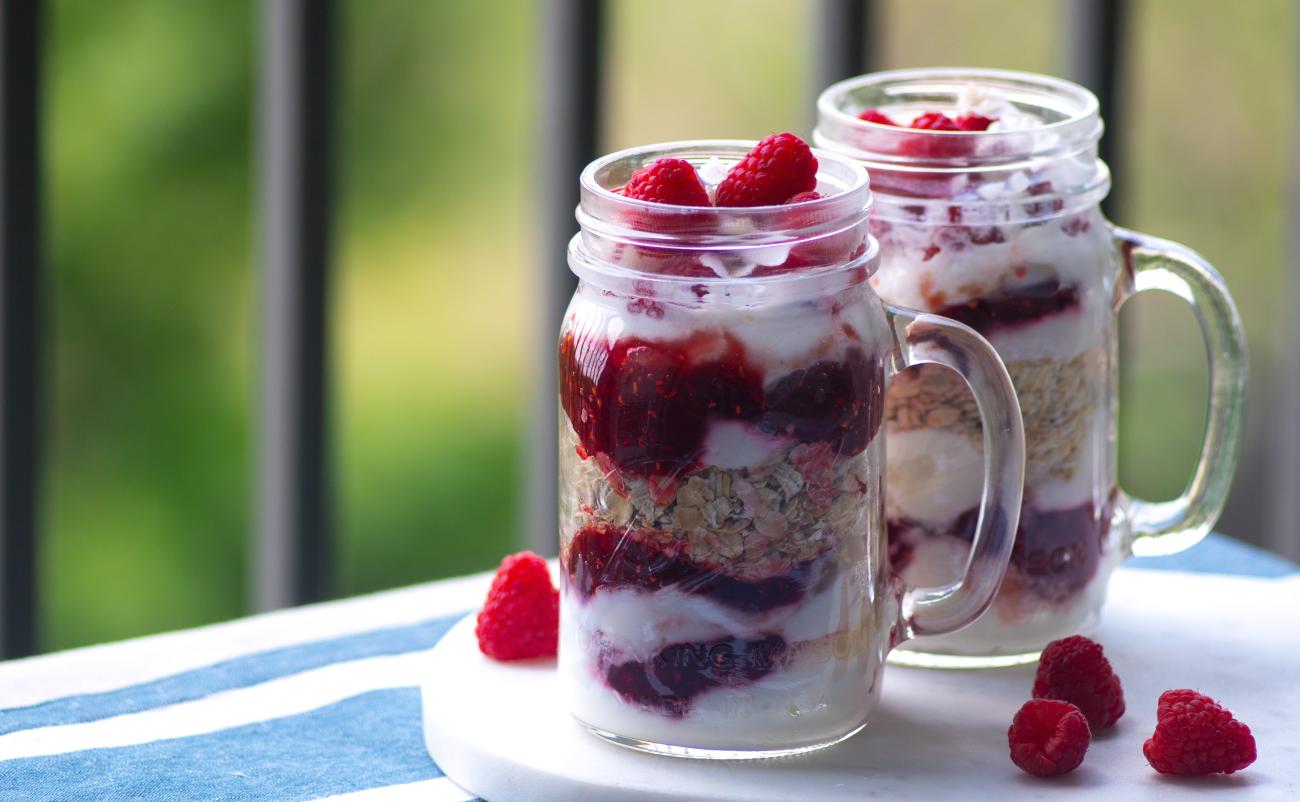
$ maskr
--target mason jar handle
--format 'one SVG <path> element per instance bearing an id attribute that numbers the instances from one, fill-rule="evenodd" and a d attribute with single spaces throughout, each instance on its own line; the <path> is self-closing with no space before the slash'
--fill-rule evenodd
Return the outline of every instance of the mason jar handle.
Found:
<path id="1" fill-rule="evenodd" d="M 1190 304 L 1202 331 L 1208 357 L 1209 400 L 1205 432 L 1198 464 L 1182 495 L 1168 502 L 1148 502 L 1119 492 L 1117 511 L 1127 522 L 1128 551 L 1135 556 L 1157 556 L 1179 552 L 1199 542 L 1211 529 L 1225 507 L 1242 437 L 1247 360 L 1242 322 L 1221 277 L 1208 262 L 1183 245 L 1114 226 L 1113 235 L 1121 263 L 1121 291 L 1117 296 L 1117 307 L 1141 291 L 1158 290 L 1172 293 Z"/>
<path id="2" fill-rule="evenodd" d="M 945 634 L 973 622 L 987 609 L 1005 574 L 1014 544 L 1022 498 L 1025 461 L 1023 424 L 1017 396 L 1007 370 L 992 346 L 972 328 L 946 318 L 886 304 L 886 312 L 894 339 L 891 377 L 905 367 L 928 363 L 946 366 L 957 372 L 969 386 L 979 409 L 983 430 L 984 481 L 975 533 L 961 579 L 947 586 L 903 588 L 900 613 L 902 628 L 898 642 L 916 636 Z"/>

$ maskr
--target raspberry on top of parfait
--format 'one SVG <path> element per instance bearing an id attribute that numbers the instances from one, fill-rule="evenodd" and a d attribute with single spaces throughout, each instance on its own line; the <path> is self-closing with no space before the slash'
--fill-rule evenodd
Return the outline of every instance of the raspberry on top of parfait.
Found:
<path id="1" fill-rule="evenodd" d="M 611 191 L 624 197 L 664 206 L 691 207 L 660 212 L 641 208 L 624 212 L 627 221 L 633 229 L 686 236 L 713 230 L 716 218 L 705 209 L 716 208 L 719 214 L 757 207 L 790 206 L 794 210 L 778 221 L 793 231 L 823 222 L 825 213 L 805 205 L 831 197 L 817 189 L 818 158 L 803 139 L 787 132 L 766 136 L 728 168 L 717 156 L 698 167 L 683 158 L 662 157 L 634 171 L 625 184 Z M 853 259 L 865 252 L 865 244 L 856 231 L 847 230 L 836 235 L 814 237 L 793 245 L 783 263 L 750 265 L 741 275 L 760 278 L 801 269 L 822 267 Z M 706 278 L 730 276 L 729 268 L 723 267 L 704 250 L 667 245 L 637 244 L 623 255 L 623 260 L 635 262 L 640 269 L 657 274 Z"/>
<path id="2" fill-rule="evenodd" d="M 693 165 L 683 159 L 661 158 L 636 171 L 622 189 L 622 194 L 629 198 L 672 205 L 695 206 L 710 206 L 709 195 Z"/>
<path id="3" fill-rule="evenodd" d="M 859 113 L 858 118 L 866 122 L 913 130 L 952 133 L 986 132 L 998 119 L 972 111 L 962 112 L 953 117 L 939 111 L 928 111 L 916 116 L 908 124 L 901 124 L 879 109 L 871 108 Z M 900 144 L 899 149 L 904 155 L 939 159 L 968 156 L 974 152 L 974 143 L 966 138 L 940 138 L 924 136 L 906 138 Z"/>
<path id="4" fill-rule="evenodd" d="M 917 116 L 909 124 L 902 126 L 886 114 L 877 109 L 865 109 L 857 117 L 864 121 L 884 125 L 922 130 L 978 132 L 986 131 L 997 119 L 974 112 L 962 113 L 952 118 L 942 112 L 930 111 Z"/>
<path id="5" fill-rule="evenodd" d="M 818 163 L 807 143 L 792 133 L 779 133 L 764 138 L 729 171 L 716 190 L 715 204 L 720 207 L 745 207 L 783 204 L 801 193 L 814 191 L 817 185 L 816 176 Z"/>
<path id="6" fill-rule="evenodd" d="M 637 170 L 623 187 L 615 191 L 629 198 L 671 205 L 731 208 L 791 204 L 817 200 L 823 196 L 816 191 L 818 162 L 807 143 L 795 134 L 784 132 L 765 137 L 732 167 L 710 192 L 695 167 L 685 160 L 664 157 Z"/>

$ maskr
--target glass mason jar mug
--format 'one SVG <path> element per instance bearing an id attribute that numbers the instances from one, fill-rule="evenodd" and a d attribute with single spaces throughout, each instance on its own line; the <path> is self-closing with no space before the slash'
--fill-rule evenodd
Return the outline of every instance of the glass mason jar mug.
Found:
<path id="1" fill-rule="evenodd" d="M 1112 567 L 1130 554 L 1151 555 L 1180 551 L 1201 539 L 1216 521 L 1226 499 L 1240 440 L 1246 366 L 1241 322 L 1220 277 L 1204 260 L 1180 245 L 1112 226 L 1098 208 L 1111 179 L 1095 148 L 1103 129 L 1095 96 L 1076 84 L 1031 74 L 980 70 L 906 70 L 865 75 L 831 86 L 820 96 L 815 143 L 857 160 L 871 171 L 875 200 L 872 227 L 882 246 L 882 264 L 870 281 L 883 299 L 963 321 L 987 337 L 1005 361 L 1019 394 L 1028 448 L 1024 500 L 1011 564 L 992 608 L 972 626 L 946 636 L 920 638 L 891 657 L 898 662 L 949 667 L 1003 665 L 1032 661 L 1048 641 L 1094 627 Z M 1210 359 L 1211 389 L 1207 427 L 1198 467 L 1183 496 L 1171 502 L 1149 503 L 1129 497 L 1117 488 L 1115 435 L 1117 404 L 1116 342 L 1118 309 L 1133 294 L 1154 288 L 1171 292 L 1191 303 L 1202 328 Z M 925 365 L 896 379 L 885 404 L 889 461 L 887 516 L 895 568 L 909 582 L 939 584 L 959 576 L 980 496 L 981 424 L 973 401 L 954 373 Z M 901 126 L 928 112 L 943 112 L 983 131 L 919 130 Z M 884 115 L 869 123 L 858 116 L 870 108 Z"/>
<path id="2" fill-rule="evenodd" d="M 878 246 L 867 230 L 870 195 L 865 170 L 845 159 L 819 153 L 818 187 L 824 198 L 796 205 L 746 208 L 681 207 L 628 199 L 617 192 L 634 171 L 664 156 L 685 159 L 716 179 L 754 143 L 693 141 L 616 152 L 589 165 L 581 177 L 580 232 L 571 243 L 568 262 L 580 281 L 563 321 L 558 352 L 561 587 L 560 673 L 570 711 L 592 731 L 616 743 L 653 752 L 698 757 L 765 757 L 811 750 L 837 742 L 863 727 L 880 690 L 879 673 L 888 650 L 914 634 L 947 632 L 970 622 L 986 607 L 1008 563 L 1023 480 L 1023 431 L 1010 379 L 990 346 L 970 329 L 941 317 L 884 307 L 866 281 L 878 264 Z M 931 362 L 955 368 L 973 389 L 985 426 L 988 458 L 967 569 L 957 582 L 940 587 L 904 587 L 889 569 L 883 502 L 882 398 L 887 379 L 903 366 Z"/>

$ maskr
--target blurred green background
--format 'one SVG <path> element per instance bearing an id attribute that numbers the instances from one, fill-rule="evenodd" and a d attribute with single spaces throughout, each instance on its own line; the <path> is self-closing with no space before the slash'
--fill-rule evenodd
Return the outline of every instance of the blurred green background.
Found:
<path id="1" fill-rule="evenodd" d="M 42 648 L 58 648 L 220 620 L 246 613 L 257 357 L 253 124 L 259 8 L 247 0 L 61 0 L 51 3 L 48 25 L 46 119 L 53 389 L 40 573 Z M 488 568 L 516 544 L 531 356 L 544 255 L 537 252 L 538 32 L 544 5 L 524 0 L 349 0 L 342 3 L 341 127 L 334 327 L 341 592 L 350 594 Z M 1283 315 L 1285 172 L 1295 110 L 1295 4 L 1287 1 L 1147 0 L 1135 3 L 1126 76 L 1129 168 L 1119 222 L 1191 244 L 1222 268 L 1245 316 L 1252 355 L 1251 443 L 1234 493 L 1234 511 L 1252 508 L 1273 390 L 1268 367 L 1285 346 L 1275 326 Z M 603 149 L 686 137 L 758 137 L 777 130 L 808 131 L 812 108 L 812 6 L 797 0 L 613 2 L 606 79 L 608 99 Z M 1122 418 L 1122 473 L 1129 490 L 1156 498 L 1175 495 L 1189 474 L 1203 425 L 1205 368 L 1192 316 L 1174 300 L 1138 301 Z M 884 66 L 981 65 L 1060 73 L 1064 67 L 1059 2 L 891 0 L 875 33 Z"/>

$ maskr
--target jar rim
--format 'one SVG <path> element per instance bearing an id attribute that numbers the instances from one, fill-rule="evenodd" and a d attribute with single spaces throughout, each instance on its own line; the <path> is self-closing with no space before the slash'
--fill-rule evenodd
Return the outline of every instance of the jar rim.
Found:
<path id="1" fill-rule="evenodd" d="M 949 67 L 889 70 L 865 74 L 832 84 L 820 94 L 817 102 L 818 122 L 813 136 L 818 145 L 856 158 L 897 171 L 924 164 L 924 170 L 962 172 L 1007 162 L 1067 156 L 1082 149 L 1094 147 L 1104 128 L 1097 97 L 1084 86 L 1064 79 L 1028 72 L 983 68 Z M 954 97 L 972 83 L 992 87 L 1021 108 L 1038 110 L 1044 123 L 1026 131 L 946 131 L 922 130 L 861 120 L 856 115 L 867 108 L 886 105 L 889 98 L 904 98 L 910 94 L 925 97 Z M 870 144 L 889 144 L 903 137 L 923 137 L 940 142 L 980 141 L 994 146 L 981 148 L 979 155 L 966 154 L 950 159 L 919 157 Z M 847 141 L 849 131 L 869 134 L 871 139 L 859 144 Z M 875 92 L 883 101 L 866 105 L 860 99 Z M 942 105 L 941 101 L 931 100 L 930 105 Z"/>
<path id="2" fill-rule="evenodd" d="M 738 161 L 758 143 L 753 140 L 721 140 L 689 140 L 637 146 L 607 154 L 589 163 L 580 174 L 580 202 L 575 212 L 580 228 L 569 247 L 569 265 L 575 274 L 602 286 L 630 281 L 680 287 L 707 287 L 712 292 L 743 286 L 756 288 L 780 286 L 785 294 L 806 283 L 810 292 L 823 290 L 840 276 L 850 284 L 865 280 L 878 262 L 879 245 L 866 232 L 872 201 L 868 171 L 848 156 L 816 148 L 818 188 L 829 191 L 824 197 L 792 205 L 773 205 L 746 207 L 678 206 L 629 198 L 615 191 L 638 169 L 662 157 L 682 158 L 698 167 L 717 158 L 725 168 Z M 707 276 L 660 273 L 602 259 L 600 254 L 625 247 L 690 254 L 762 255 L 765 249 L 786 248 L 860 228 L 864 231 L 865 250 L 844 262 L 793 269 L 767 275 L 722 274 Z"/>
<path id="3" fill-rule="evenodd" d="M 858 160 L 874 177 L 877 220 L 949 222 L 958 208 L 961 220 L 981 224 L 1035 222 L 1070 214 L 1100 201 L 1110 189 L 1110 172 L 1096 151 L 1104 127 L 1095 95 L 1082 86 L 1060 78 L 1019 71 L 951 67 L 883 71 L 859 76 L 829 86 L 818 98 L 818 118 L 812 139 L 818 146 Z M 985 94 L 1012 105 L 1015 114 L 1035 118 L 1039 124 L 981 131 L 935 131 L 861 120 L 857 115 L 867 108 L 881 108 L 887 113 L 955 112 L 972 107 Z"/>
<path id="4" fill-rule="evenodd" d="M 568 266 L 580 280 L 589 281 L 598 287 L 634 295 L 644 294 L 656 287 L 670 288 L 676 292 L 688 290 L 699 297 L 701 287 L 716 298 L 727 298 L 740 303 L 759 300 L 766 294 L 779 288 L 780 295 L 786 299 L 831 293 L 866 282 L 878 267 L 881 253 L 878 240 L 873 235 L 867 235 L 867 249 L 852 260 L 835 266 L 757 276 L 688 276 L 648 272 L 613 264 L 592 255 L 584 246 L 580 232 L 570 240 L 568 251 Z"/>
<path id="5" fill-rule="evenodd" d="M 782 204 L 744 207 L 690 206 L 665 204 L 630 198 L 614 191 L 613 182 L 620 188 L 632 172 L 660 158 L 678 158 L 694 163 L 703 163 L 712 158 L 735 163 L 759 143 L 754 140 L 726 139 L 701 139 L 676 141 L 637 146 L 609 153 L 590 162 L 580 174 L 579 223 L 597 222 L 615 215 L 600 212 L 621 212 L 625 218 L 671 220 L 744 218 L 751 233 L 756 229 L 775 231 L 790 227 L 792 206 Z M 811 148 L 818 161 L 818 183 L 824 180 L 841 190 L 818 199 L 801 203 L 798 208 L 812 218 L 868 215 L 871 203 L 870 178 L 866 169 L 850 157 L 820 148 Z M 696 238 L 705 232 L 669 226 L 669 233 L 636 229 L 636 237 L 689 248 L 689 243 L 680 240 Z M 738 235 L 737 227 L 722 229 L 721 237 Z"/>

